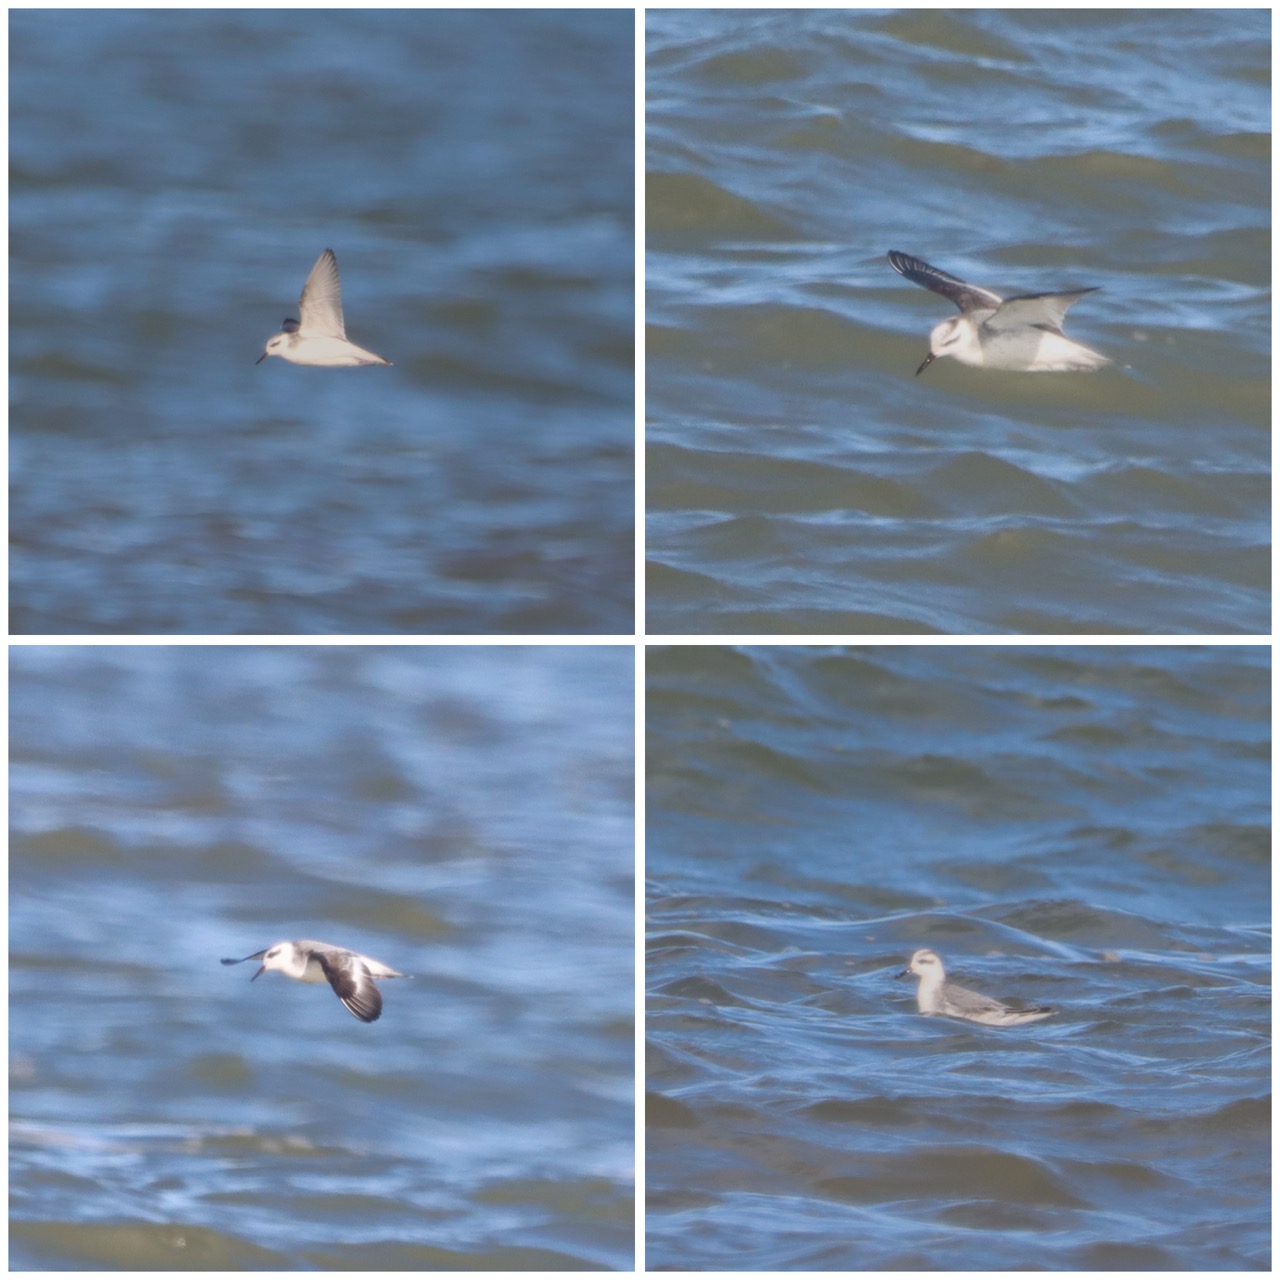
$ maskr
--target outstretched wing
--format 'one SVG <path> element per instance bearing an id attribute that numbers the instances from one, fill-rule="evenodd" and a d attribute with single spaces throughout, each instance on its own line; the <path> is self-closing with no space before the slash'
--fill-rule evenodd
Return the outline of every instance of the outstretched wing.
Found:
<path id="1" fill-rule="evenodd" d="M 909 280 L 947 298 L 955 304 L 962 313 L 978 310 L 998 309 L 1003 300 L 999 295 L 987 289 L 967 283 L 910 255 L 897 251 L 890 251 L 888 257 L 893 268 Z"/>
<path id="2" fill-rule="evenodd" d="M 375 1021 L 381 1016 L 383 999 L 368 970 L 359 958 L 348 952 L 341 959 L 322 952 L 315 955 L 332 987 L 344 1005 L 355 1017 L 367 1023 Z"/>
<path id="3" fill-rule="evenodd" d="M 301 329 L 306 337 L 335 337 L 345 340 L 345 333 L 341 297 L 340 277 L 335 255 L 331 249 L 326 249 L 315 264 L 305 284 L 300 301 Z"/>
<path id="4" fill-rule="evenodd" d="M 1061 333 L 1066 314 L 1070 307 L 1087 293 L 1097 291 L 1097 287 L 1088 287 L 1067 292 L 1019 295 L 1006 299 L 997 312 L 985 321 L 986 327 L 994 331 L 1032 327 L 1039 328 Z"/>

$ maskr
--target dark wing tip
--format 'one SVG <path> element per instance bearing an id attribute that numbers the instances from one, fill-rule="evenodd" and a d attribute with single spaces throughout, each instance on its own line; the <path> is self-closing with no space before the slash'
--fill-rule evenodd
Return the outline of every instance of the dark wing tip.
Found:
<path id="1" fill-rule="evenodd" d="M 358 1019 L 367 1024 L 375 1022 L 380 1018 L 382 1010 L 380 1005 L 375 1008 L 359 1007 L 353 1002 L 347 1000 L 346 1006 Z"/>
<path id="2" fill-rule="evenodd" d="M 888 259 L 896 271 L 911 279 L 915 275 L 937 276 L 946 279 L 955 279 L 915 256 L 896 250 L 888 252 Z"/>
<path id="3" fill-rule="evenodd" d="M 382 999 L 377 987 L 371 982 L 362 988 L 358 988 L 349 994 L 345 995 L 339 993 L 343 1004 L 355 1017 L 368 1024 L 378 1020 L 382 1012 Z"/>
<path id="4" fill-rule="evenodd" d="M 335 993 L 352 1015 L 367 1023 L 374 1022 L 381 1016 L 382 1000 L 379 990 L 362 965 L 360 974 L 356 973 L 353 967 L 331 963 L 324 952 L 317 952 L 315 956 Z"/>

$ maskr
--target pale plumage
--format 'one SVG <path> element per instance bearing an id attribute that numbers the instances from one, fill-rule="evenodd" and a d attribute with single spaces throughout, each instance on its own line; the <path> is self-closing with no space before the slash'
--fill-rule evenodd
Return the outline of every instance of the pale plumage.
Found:
<path id="1" fill-rule="evenodd" d="M 942 1015 L 997 1026 L 1012 1026 L 1040 1020 L 1053 1015 L 1057 1011 L 1046 1006 L 1031 1006 L 1017 1011 L 994 999 L 947 981 L 942 961 L 936 952 L 921 948 L 914 953 L 907 967 L 895 976 L 899 978 L 917 976 L 920 980 L 917 990 L 917 1010 L 924 1015 Z"/>
<path id="2" fill-rule="evenodd" d="M 268 948 L 238 960 L 223 958 L 221 964 L 230 965 L 260 959 L 263 963 L 250 981 L 254 981 L 269 969 L 279 970 L 292 979 L 307 983 L 328 982 L 348 1010 L 357 1018 L 367 1023 L 375 1022 L 382 1013 L 382 998 L 374 979 L 409 977 L 365 955 L 326 943 L 311 940 L 281 941 Z"/>
<path id="3" fill-rule="evenodd" d="M 351 367 L 371 365 L 387 365 L 391 362 L 350 342 L 346 338 L 342 306 L 340 277 L 336 257 L 331 249 L 326 249 L 317 260 L 304 286 L 299 305 L 300 320 L 285 319 L 282 331 L 268 340 L 263 354 L 256 363 L 260 363 L 269 356 L 276 356 L 297 364 L 325 367 Z"/>
<path id="4" fill-rule="evenodd" d="M 990 290 L 967 283 L 908 254 L 890 250 L 888 257 L 893 268 L 907 279 L 952 301 L 962 314 L 939 323 L 930 333 L 931 351 L 916 371 L 917 376 L 938 357 L 951 357 L 966 365 L 1016 372 L 1061 371 L 1094 371 L 1111 363 L 1107 357 L 1066 337 L 1062 330 L 1067 310 L 1084 295 L 1097 290 L 1093 287 L 1060 292 L 1002 297 Z"/>

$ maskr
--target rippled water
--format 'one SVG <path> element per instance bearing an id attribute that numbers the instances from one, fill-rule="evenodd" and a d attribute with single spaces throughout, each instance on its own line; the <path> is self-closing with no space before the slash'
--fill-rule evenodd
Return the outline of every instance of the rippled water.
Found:
<path id="1" fill-rule="evenodd" d="M 26 10 L 11 17 L 11 629 L 20 633 L 632 633 L 633 629 L 634 329 L 634 32 L 631 12 L 339 10 Z M 296 304 L 310 267 L 327 246 L 341 263 L 348 333 L 395 367 L 330 371 L 255 360 Z"/>
<path id="2" fill-rule="evenodd" d="M 658 1270 L 1267 1270 L 1270 1260 L 1270 674 L 1267 648 L 908 648 L 649 650 L 647 704 L 648 1044 L 647 1265 Z M 911 984 L 892 981 L 915 949 L 941 952 L 955 978 L 988 994 L 1056 1005 L 1055 1018 L 1007 1031 L 917 1014 Z"/>
<path id="3" fill-rule="evenodd" d="M 647 388 L 648 632 L 661 633 L 1266 632 L 1269 618 L 1270 404 L 1270 14 L 1257 11 L 761 11 L 651 10 L 647 17 Z M 885 258 L 896 247 L 1001 293 L 1101 286 L 1073 310 L 1068 332 L 1122 365 L 1096 375 L 983 373 L 945 360 L 912 377 L 950 304 L 895 275 Z"/>
<path id="4" fill-rule="evenodd" d="M 634 1012 L 633 655 L 618 648 L 17 648 L 11 653 L 10 1060 L 10 1266 L 20 1270 L 426 1270 L 629 1269 L 633 1263 Z M 384 984 L 384 1016 L 369 1026 L 353 1019 L 328 990 L 217 963 L 299 936 L 349 945 L 414 976 Z"/>

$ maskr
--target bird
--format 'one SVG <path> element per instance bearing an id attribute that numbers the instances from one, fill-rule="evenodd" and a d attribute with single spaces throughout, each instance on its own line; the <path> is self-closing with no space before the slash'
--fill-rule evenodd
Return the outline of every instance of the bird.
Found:
<path id="1" fill-rule="evenodd" d="M 915 372 L 918 377 L 936 358 L 948 356 L 970 366 L 1017 372 L 1060 371 L 1094 371 L 1112 363 L 1109 358 L 1066 337 L 1062 328 L 1067 310 L 1084 295 L 1097 291 L 1096 286 L 1056 293 L 1016 295 L 1005 298 L 988 289 L 965 282 L 913 256 L 895 250 L 888 253 L 889 262 L 903 277 L 952 301 L 962 313 L 935 326 L 930 335 L 931 351 Z"/>
<path id="2" fill-rule="evenodd" d="M 255 363 L 260 363 L 269 356 L 277 356 L 296 364 L 327 367 L 349 367 L 373 365 L 391 365 L 389 361 L 348 341 L 345 334 L 341 295 L 340 275 L 335 254 L 331 249 L 325 249 L 311 270 L 303 289 L 299 303 L 300 319 L 284 319 L 282 331 L 268 340 L 263 353 Z"/>
<path id="3" fill-rule="evenodd" d="M 292 979 L 307 983 L 328 982 L 345 1007 L 357 1018 L 371 1024 L 381 1016 L 383 1001 L 374 979 L 411 977 L 358 952 L 315 940 L 281 941 L 263 950 L 241 959 L 222 958 L 222 965 L 240 964 L 250 960 L 261 960 L 262 964 L 250 981 L 254 981 L 269 969 L 279 970 Z"/>
<path id="4" fill-rule="evenodd" d="M 944 967 L 939 955 L 928 949 L 919 949 L 913 955 L 906 968 L 894 976 L 900 979 L 912 975 L 920 977 L 917 993 L 918 1012 L 925 1015 L 939 1014 L 995 1026 L 1013 1026 L 1040 1020 L 1056 1013 L 1056 1009 L 1038 1005 L 1016 1010 L 994 999 L 947 981 Z"/>

